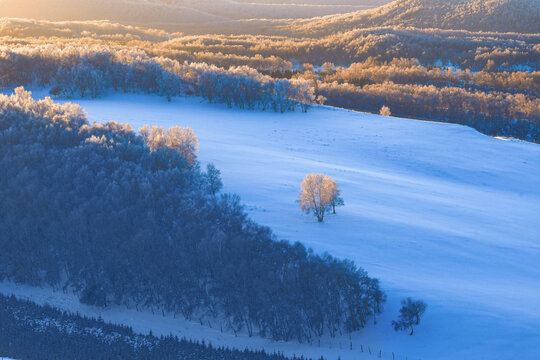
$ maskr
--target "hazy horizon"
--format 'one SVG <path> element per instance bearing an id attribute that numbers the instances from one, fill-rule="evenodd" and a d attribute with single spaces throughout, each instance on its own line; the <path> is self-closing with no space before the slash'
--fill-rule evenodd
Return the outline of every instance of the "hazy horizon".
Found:
<path id="1" fill-rule="evenodd" d="M 319 0 L 305 0 L 293 1 L 275 0 L 270 1 L 264 0 L 205 0 L 201 1 L 185 0 L 99 0 L 95 1 L 77 0 L 49 0 L 37 2 L 28 0 L 0 0 L 0 17 L 8 17 L 29 18 L 38 20 L 63 21 L 107 20 L 129 24 L 152 26 L 180 31 L 193 25 L 206 26 L 213 24 L 219 28 L 218 24 L 240 20 L 271 19 L 276 20 L 310 18 L 319 16 L 341 14 L 374 8 L 390 2 L 392 0 L 331 0 L 327 1 Z"/>

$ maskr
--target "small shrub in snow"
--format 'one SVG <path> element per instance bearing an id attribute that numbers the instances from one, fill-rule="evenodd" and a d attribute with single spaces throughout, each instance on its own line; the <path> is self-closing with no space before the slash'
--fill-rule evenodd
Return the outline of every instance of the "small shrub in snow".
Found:
<path id="1" fill-rule="evenodd" d="M 387 106 L 382 106 L 380 110 L 380 115 L 383 116 L 391 116 L 391 112 L 389 107 Z"/>

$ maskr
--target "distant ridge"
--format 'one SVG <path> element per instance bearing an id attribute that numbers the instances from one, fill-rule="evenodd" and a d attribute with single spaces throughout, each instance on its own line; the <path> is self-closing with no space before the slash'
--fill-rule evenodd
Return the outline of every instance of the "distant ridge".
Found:
<path id="1" fill-rule="evenodd" d="M 347 31 L 359 28 L 390 26 L 478 31 L 530 33 L 540 33 L 540 0 L 397 0 L 378 8 L 344 14 L 320 17 L 307 20 L 299 20 L 291 21 L 289 25 L 282 27 L 283 31 L 297 34 L 322 36 L 342 31 Z"/>
<path id="2" fill-rule="evenodd" d="M 247 24 L 241 31 L 260 30 L 260 27 L 253 26 L 253 20 L 268 21 L 271 25 L 286 24 L 295 19 L 310 19 L 317 16 L 341 14 L 373 8 L 389 2 L 390 0 L 233 0 L 69 0 L 0 0 L 0 17 L 13 18 L 22 18 L 52 21 L 85 21 L 108 20 L 112 22 L 192 33 L 217 32 L 235 32 L 240 24 Z"/>
<path id="3" fill-rule="evenodd" d="M 377 27 L 410 27 L 424 29 L 462 30 L 504 33 L 510 32 L 534 34 L 540 33 L 540 0 L 396 0 L 377 8 L 368 7 L 386 3 L 390 0 L 313 0 L 295 1 L 273 0 L 271 4 L 263 0 L 107 0 L 43 0 L 38 2 L 30 0 L 0 0 L 0 17 L 32 18 L 41 20 L 62 21 L 108 20 L 112 22 L 166 30 L 170 32 L 182 32 L 188 34 L 253 34 L 322 37 L 340 32 Z"/>

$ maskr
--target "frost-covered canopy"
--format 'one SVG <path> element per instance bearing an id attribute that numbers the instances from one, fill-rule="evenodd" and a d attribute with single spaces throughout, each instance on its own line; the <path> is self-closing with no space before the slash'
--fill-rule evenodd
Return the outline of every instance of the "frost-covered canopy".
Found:
<path id="1" fill-rule="evenodd" d="M 301 245 L 276 240 L 269 229 L 258 225 L 248 219 L 237 196 L 217 193 L 215 169 L 209 168 L 212 174 L 203 174 L 196 159 L 196 137 L 189 129 L 144 128 L 140 137 L 127 125 L 111 122 L 104 125 L 90 125 L 81 109 L 73 104 L 59 105 L 48 99 L 37 102 L 21 88 L 10 96 L 0 95 L 0 262 L 0 277 L 31 284 L 45 283 L 73 288 L 84 302 L 99 305 L 114 303 L 159 308 L 181 314 L 188 318 L 196 315 L 222 318 L 225 326 L 237 331 L 243 329 L 276 339 L 306 339 L 329 332 L 333 336 L 338 330 L 352 331 L 364 326 L 369 316 L 379 311 L 384 298 L 377 281 L 350 262 L 338 260 L 328 255 L 318 256 Z"/>

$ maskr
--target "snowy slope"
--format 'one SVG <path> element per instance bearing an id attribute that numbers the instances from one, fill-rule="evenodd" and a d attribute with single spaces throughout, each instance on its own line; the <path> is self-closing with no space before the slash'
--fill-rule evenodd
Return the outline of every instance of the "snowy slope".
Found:
<path id="1" fill-rule="evenodd" d="M 220 105 L 203 105 L 199 99 L 175 99 L 171 104 L 155 96 L 116 95 L 100 100 L 77 100 L 87 111 L 91 121 L 117 120 L 131 123 L 136 129 L 144 124 L 191 126 L 200 139 L 200 161 L 213 162 L 222 172 L 227 191 L 240 194 L 251 216 L 259 223 L 270 226 L 280 238 L 303 242 L 317 250 L 352 259 L 380 280 L 390 299 L 378 323 L 353 337 L 353 351 L 345 350 L 350 343 L 346 337 L 314 346 L 276 343 L 255 339 L 226 337 L 215 330 L 191 324 L 187 331 L 214 341 L 242 346 L 262 346 L 292 353 L 320 354 L 347 359 L 361 358 L 359 344 L 383 351 L 383 358 L 391 358 L 391 351 L 399 358 L 420 359 L 536 359 L 540 353 L 540 200 L 540 146 L 519 141 L 506 141 L 488 137 L 462 126 L 383 117 L 328 108 L 313 109 L 308 113 L 281 114 L 232 110 Z M 315 218 L 301 213 L 295 201 L 303 175 L 312 172 L 323 172 L 333 177 L 341 186 L 346 206 L 319 225 Z M 399 299 L 404 296 L 422 297 L 429 304 L 425 318 L 413 337 L 392 331 L 390 322 L 397 314 Z M 172 319 L 132 312 L 123 314 L 112 308 L 108 319 L 132 324 L 139 322 L 139 331 L 163 325 L 164 334 L 176 326 Z M 32 291 L 4 283 L 1 290 L 32 297 Z M 36 297 L 42 301 L 63 303 L 50 292 Z M 71 299 L 63 304 L 68 308 L 74 306 Z"/>

